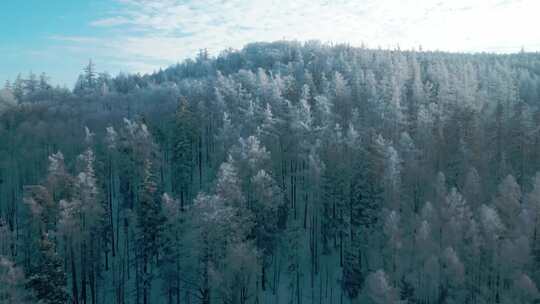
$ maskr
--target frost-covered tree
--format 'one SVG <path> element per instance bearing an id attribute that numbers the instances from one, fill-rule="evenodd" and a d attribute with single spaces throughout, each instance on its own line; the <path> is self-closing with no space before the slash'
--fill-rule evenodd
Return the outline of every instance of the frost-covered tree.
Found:
<path id="1" fill-rule="evenodd" d="M 35 301 L 31 292 L 25 288 L 26 280 L 25 274 L 21 268 L 16 266 L 13 262 L 4 256 L 0 256 L 0 299 L 1 303 L 10 304 L 19 304 L 34 303 Z"/>
<path id="2" fill-rule="evenodd" d="M 512 175 L 508 175 L 501 183 L 498 188 L 498 194 L 495 199 L 494 203 L 501 217 L 501 219 L 508 230 L 508 233 L 514 233 L 514 229 L 516 229 L 518 225 L 518 221 L 519 215 L 521 211 L 521 200 L 522 198 L 521 189 Z"/>
<path id="3" fill-rule="evenodd" d="M 380 304 L 387 303 L 399 303 L 399 290 L 397 290 L 392 286 L 388 280 L 387 276 L 383 270 L 378 270 L 367 275 L 366 280 L 365 286 L 363 289 L 363 301 L 366 303 Z"/>
<path id="4" fill-rule="evenodd" d="M 454 54 L 416 50 L 387 50 L 316 42 L 279 41 L 253 44 L 213 55 L 203 50 L 196 57 L 150 74 L 122 74 L 112 77 L 89 65 L 73 89 L 51 86 L 47 74 L 20 75 L 0 91 L 0 253 L 26 274 L 25 292 L 15 287 L 7 290 L 31 294 L 50 304 L 58 294 L 62 303 L 247 303 L 393 303 L 535 303 L 540 276 L 539 198 L 540 180 L 535 174 L 540 170 L 540 78 L 538 54 L 523 51 L 517 54 Z"/>

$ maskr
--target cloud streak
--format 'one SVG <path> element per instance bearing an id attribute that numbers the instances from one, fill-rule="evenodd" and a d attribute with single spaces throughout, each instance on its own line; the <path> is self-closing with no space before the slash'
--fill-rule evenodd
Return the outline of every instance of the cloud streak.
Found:
<path id="1" fill-rule="evenodd" d="M 366 44 L 371 47 L 391 47 L 412 48 L 421 45 L 426 49 L 456 51 L 516 51 L 522 46 L 538 50 L 539 32 L 533 30 L 540 27 L 540 23 L 534 13 L 540 10 L 540 3 L 536 0 L 456 0 L 452 1 L 428 0 L 302 0 L 292 1 L 276 0 L 258 1 L 234 0 L 116 0 L 121 7 L 103 18 L 92 21 L 91 26 L 106 30 L 108 34 L 96 40 L 85 37 L 62 37 L 63 43 L 84 46 L 93 46 L 100 56 L 110 57 L 116 62 L 125 61 L 127 70 L 144 67 L 141 72 L 148 72 L 194 55 L 201 48 L 207 48 L 213 55 L 228 47 L 239 48 L 249 42 L 285 39 L 307 40 L 316 39 L 328 42 L 348 42 L 354 45 Z"/>

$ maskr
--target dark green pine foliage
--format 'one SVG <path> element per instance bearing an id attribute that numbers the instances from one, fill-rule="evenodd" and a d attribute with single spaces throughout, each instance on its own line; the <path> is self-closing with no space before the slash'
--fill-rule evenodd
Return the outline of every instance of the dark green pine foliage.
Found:
<path id="1" fill-rule="evenodd" d="M 137 215 L 137 226 L 138 230 L 137 243 L 137 255 L 142 277 L 140 282 L 143 286 L 143 303 L 148 303 L 150 295 L 151 285 L 153 278 L 150 265 L 153 261 L 157 260 L 162 237 L 165 219 L 159 197 L 158 186 L 155 175 L 152 170 L 152 165 L 151 161 L 147 159 L 144 164 L 144 172 L 143 181 L 139 188 L 139 200 L 136 211 Z"/>
<path id="2" fill-rule="evenodd" d="M 413 300 L 415 290 L 411 283 L 408 282 L 405 278 L 404 276 L 400 281 L 400 299 L 406 303 L 416 303 Z"/>
<path id="3" fill-rule="evenodd" d="M 345 229 L 343 209 L 343 205 L 346 200 L 348 180 L 345 167 L 343 162 L 339 162 L 333 161 L 331 165 L 324 172 L 322 177 L 323 201 L 322 233 L 323 253 L 328 254 L 332 251 L 332 248 L 338 248 L 340 244 L 342 244 L 341 238 Z"/>
<path id="4" fill-rule="evenodd" d="M 351 298 L 356 298 L 362 288 L 365 277 L 372 269 L 364 269 L 363 256 L 363 251 L 369 242 L 369 235 L 374 232 L 378 224 L 383 202 L 383 187 L 382 172 L 384 172 L 384 160 L 381 148 L 376 141 L 376 137 L 372 135 L 363 149 L 360 149 L 356 158 L 354 166 L 354 173 L 351 183 L 350 192 L 350 200 L 348 208 L 349 216 L 349 235 L 350 241 L 345 249 L 344 255 L 342 285 L 347 294 Z"/>
<path id="5" fill-rule="evenodd" d="M 39 243 L 39 250 L 36 262 L 30 266 L 29 273 L 29 278 L 27 283 L 27 287 L 33 290 L 39 303 L 50 304 L 62 304 L 66 303 L 68 296 L 66 289 L 66 276 L 61 258 L 56 251 L 55 244 L 49 239 L 47 235 L 43 235 Z"/>
<path id="6" fill-rule="evenodd" d="M 342 272 L 342 286 L 346 293 L 351 299 L 357 297 L 363 285 L 366 274 L 366 270 L 362 270 L 362 252 L 358 242 L 351 242 L 345 250 L 344 260 L 343 265 Z"/>
<path id="7" fill-rule="evenodd" d="M 160 202 L 158 188 L 156 178 L 152 170 L 152 165 L 150 160 L 146 160 L 144 166 L 144 174 L 143 181 L 139 188 L 139 201 L 137 207 L 138 228 L 140 232 L 139 239 L 139 244 L 142 251 L 146 258 L 150 258 L 156 256 L 159 248 L 159 244 L 165 218 L 162 212 L 162 207 Z"/>
<path id="8" fill-rule="evenodd" d="M 173 191 L 180 199 L 181 208 L 183 208 L 186 202 L 190 201 L 192 180 L 194 168 L 193 153 L 193 149 L 195 141 L 195 124 L 193 112 L 190 110 L 189 105 L 186 99 L 182 98 L 180 101 L 175 118 L 175 124 L 173 137 L 172 158 L 173 173 L 172 184 Z"/>

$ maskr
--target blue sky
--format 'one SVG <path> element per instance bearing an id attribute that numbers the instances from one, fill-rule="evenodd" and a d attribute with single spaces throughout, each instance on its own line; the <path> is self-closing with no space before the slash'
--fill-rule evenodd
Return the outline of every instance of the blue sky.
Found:
<path id="1" fill-rule="evenodd" d="M 398 45 L 403 49 L 416 48 L 421 44 L 423 49 L 468 52 L 514 52 L 523 47 L 529 51 L 540 51 L 540 19 L 536 15 L 540 8 L 540 0 L 341 0 L 151 0 L 6 0 L 0 2 L 0 81 L 13 80 L 18 73 L 27 74 L 30 70 L 36 73 L 47 72 L 55 84 L 72 86 L 79 72 L 91 57 L 100 71 L 107 71 L 114 75 L 120 72 L 150 72 L 193 56 L 201 48 L 207 48 L 213 55 L 228 47 L 239 48 L 248 42 L 287 39 L 307 40 L 318 39 L 327 42 L 348 42 L 355 46 L 364 43 L 370 47 L 392 48 Z"/>
<path id="2" fill-rule="evenodd" d="M 0 81 L 7 79 L 13 80 L 20 71 L 23 75 L 32 71 L 36 73 L 47 72 L 53 77 L 53 82 L 59 84 L 72 84 L 79 70 L 92 55 L 91 51 L 78 53 L 72 52 L 65 43 L 61 43 L 54 38 L 58 35 L 88 37 L 107 36 L 106 30 L 90 26 L 90 22 L 100 17 L 101 13 L 112 8 L 116 3 L 103 0 L 79 0 L 75 1 L 59 0 L 26 0 L 22 1 L 0 1 Z"/>

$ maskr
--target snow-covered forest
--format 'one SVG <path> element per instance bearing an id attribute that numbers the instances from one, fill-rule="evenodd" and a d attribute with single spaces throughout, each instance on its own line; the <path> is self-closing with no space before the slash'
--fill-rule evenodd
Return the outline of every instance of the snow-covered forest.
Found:
<path id="1" fill-rule="evenodd" d="M 148 304 L 347 303 L 534 303 L 540 299 L 540 53 L 523 52 L 509 55 L 452 53 L 372 49 L 308 42 L 251 43 L 241 50 L 227 50 L 216 56 L 201 50 L 197 57 L 148 75 L 119 75 L 113 78 L 91 62 L 83 70 L 73 90 L 50 86 L 47 74 L 22 76 L 0 90 L 0 303 Z"/>

